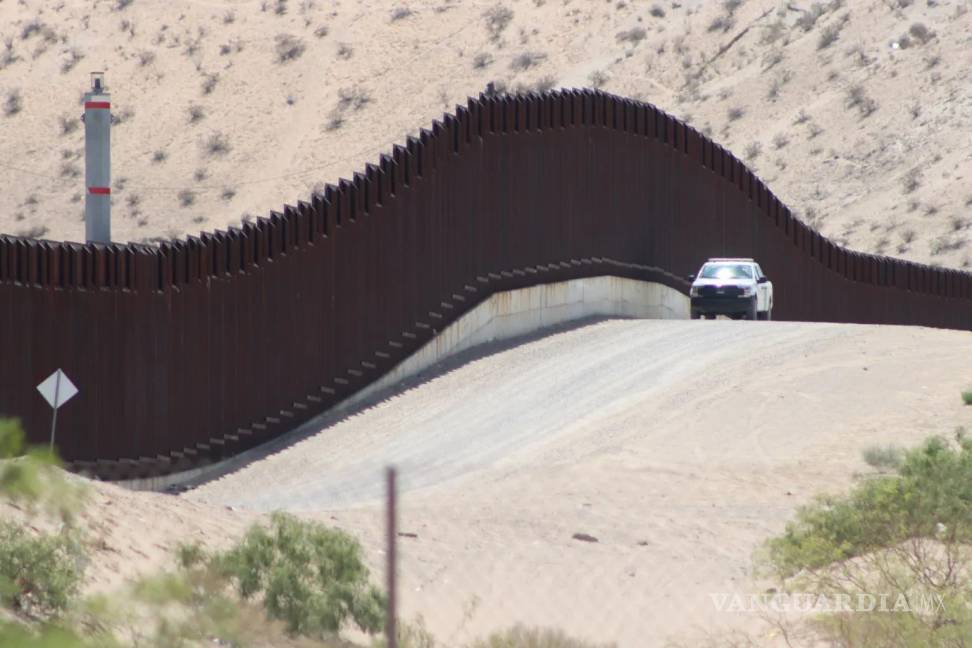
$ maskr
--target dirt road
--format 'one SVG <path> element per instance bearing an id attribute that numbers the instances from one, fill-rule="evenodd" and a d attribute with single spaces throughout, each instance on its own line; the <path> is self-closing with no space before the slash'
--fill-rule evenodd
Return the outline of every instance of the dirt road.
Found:
<path id="1" fill-rule="evenodd" d="M 579 636 L 631 646 L 662 646 L 667 636 L 690 636 L 694 626 L 759 628 L 753 616 L 717 611 L 713 596 L 753 590 L 749 574 L 751 552 L 766 537 L 780 531 L 796 506 L 819 492 L 846 489 L 856 472 L 869 470 L 860 459 L 860 449 L 875 443 L 915 444 L 931 434 L 950 434 L 960 423 L 972 427 L 972 408 L 963 408 L 957 394 L 971 382 L 972 334 L 912 328 L 790 323 L 626 321 L 611 320 L 555 332 L 520 345 L 488 348 L 449 364 L 402 393 L 373 405 L 241 470 L 186 494 L 188 499 L 261 511 L 284 509 L 322 518 L 360 535 L 375 566 L 381 565 L 383 465 L 392 462 L 400 468 L 403 496 L 400 527 L 418 537 L 402 537 L 402 600 L 406 615 L 421 614 L 446 646 L 517 621 L 560 627 Z M 573 540 L 575 532 L 593 535 L 599 542 Z"/>

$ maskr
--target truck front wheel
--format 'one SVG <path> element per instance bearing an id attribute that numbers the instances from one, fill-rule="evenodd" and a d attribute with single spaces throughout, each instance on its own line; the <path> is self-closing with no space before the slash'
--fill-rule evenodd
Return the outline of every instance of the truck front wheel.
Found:
<path id="1" fill-rule="evenodd" d="M 753 298 L 747 314 L 748 320 L 756 320 L 759 314 L 757 310 L 757 302 L 756 298 Z"/>

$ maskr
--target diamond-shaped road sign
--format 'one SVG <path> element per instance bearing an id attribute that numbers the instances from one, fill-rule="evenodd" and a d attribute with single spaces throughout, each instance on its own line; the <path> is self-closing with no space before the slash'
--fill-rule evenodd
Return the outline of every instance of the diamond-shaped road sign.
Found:
<path id="1" fill-rule="evenodd" d="M 50 405 L 55 410 L 65 403 L 78 393 L 78 389 L 70 380 L 62 370 L 58 369 L 40 384 L 37 389 Z"/>

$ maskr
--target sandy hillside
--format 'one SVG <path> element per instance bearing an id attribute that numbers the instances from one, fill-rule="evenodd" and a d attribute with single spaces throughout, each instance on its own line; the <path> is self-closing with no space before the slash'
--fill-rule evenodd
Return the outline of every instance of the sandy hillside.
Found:
<path id="1" fill-rule="evenodd" d="M 686 119 L 749 161 L 789 205 L 827 234 L 852 247 L 953 266 L 969 265 L 972 211 L 972 13 L 967 0 L 837 0 L 826 3 L 736 0 L 726 2 L 626 0 L 413 0 L 0 0 L 0 213 L 0 231 L 72 240 L 82 239 L 83 142 L 77 119 L 90 69 L 105 69 L 118 123 L 114 130 L 114 237 L 121 241 L 177 236 L 229 225 L 308 195 L 314 188 L 348 175 L 493 80 L 511 89 L 592 85 L 650 101 Z"/>
<path id="2" fill-rule="evenodd" d="M 179 539 L 198 539 L 210 546 L 225 546 L 250 522 L 275 509 L 285 509 L 347 529 L 362 540 L 377 580 L 383 575 L 382 468 L 388 460 L 400 466 L 402 490 L 400 528 L 415 537 L 401 537 L 401 600 L 406 616 L 423 615 L 438 638 L 451 647 L 516 621 L 560 627 L 580 637 L 618 641 L 621 648 L 661 646 L 671 636 L 696 646 L 701 631 L 717 637 L 733 628 L 755 633 L 768 646 L 776 645 L 757 617 L 717 611 L 712 596 L 759 591 L 750 576 L 751 552 L 761 541 L 780 531 L 797 506 L 819 492 L 840 492 L 868 467 L 859 459 L 862 448 L 885 442 L 910 446 L 934 434 L 950 435 L 959 424 L 972 429 L 972 411 L 957 396 L 967 384 L 972 341 L 968 333 L 914 328 L 791 323 L 606 321 L 549 334 L 517 347 L 491 346 L 443 365 L 422 381 L 235 473 L 175 498 L 99 485 L 86 519 L 102 542 L 91 569 L 91 588 L 107 589 L 129 575 L 163 565 Z M 595 536 L 597 543 L 574 540 L 575 532 Z"/>

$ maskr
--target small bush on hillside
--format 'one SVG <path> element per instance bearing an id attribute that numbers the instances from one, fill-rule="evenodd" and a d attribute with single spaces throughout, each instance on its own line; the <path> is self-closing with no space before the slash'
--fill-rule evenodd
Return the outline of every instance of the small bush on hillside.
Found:
<path id="1" fill-rule="evenodd" d="M 277 58 L 277 62 L 281 64 L 298 59 L 304 52 L 306 47 L 302 40 L 290 34 L 278 34 L 275 39 L 275 51 Z"/>
<path id="2" fill-rule="evenodd" d="M 972 390 L 962 391 L 962 399 L 965 405 L 972 405 Z"/>
<path id="3" fill-rule="evenodd" d="M 828 48 L 839 39 L 842 25 L 839 23 L 832 23 L 823 29 L 818 40 L 817 49 L 820 50 Z"/>
<path id="4" fill-rule="evenodd" d="M 908 171 L 903 178 L 902 182 L 904 193 L 912 193 L 918 189 L 921 185 L 922 177 L 921 171 L 917 166 Z"/>
<path id="5" fill-rule="evenodd" d="M 412 16 L 414 12 L 410 8 L 406 7 L 398 7 L 392 11 L 391 18 L 391 22 L 396 22 Z"/>
<path id="6" fill-rule="evenodd" d="M 708 32 L 717 32 L 715 31 L 728 32 L 735 24 L 735 20 L 731 15 L 728 14 L 719 16 L 712 20 L 708 27 Z"/>
<path id="7" fill-rule="evenodd" d="M 336 108 L 338 111 L 343 112 L 349 109 L 356 112 L 362 109 L 371 102 L 371 97 L 367 90 L 358 86 L 340 89 L 338 94 L 339 96 Z"/>
<path id="8" fill-rule="evenodd" d="M 646 29 L 639 27 L 635 27 L 625 31 L 618 32 L 616 35 L 617 42 L 627 42 L 636 45 L 646 38 L 647 34 Z"/>
<path id="9" fill-rule="evenodd" d="M 935 34 L 928 27 L 921 23 L 915 23 L 910 26 L 908 34 L 914 38 L 922 44 L 925 44 L 934 38 Z"/>
<path id="10" fill-rule="evenodd" d="M 493 57 L 489 53 L 483 52 L 475 55 L 473 59 L 473 65 L 474 69 L 483 69 L 489 66 L 493 61 Z"/>
<path id="11" fill-rule="evenodd" d="M 61 130 L 61 135 L 64 136 L 71 134 L 79 128 L 79 120 L 75 117 L 68 115 L 62 115 L 59 119 Z"/>
<path id="12" fill-rule="evenodd" d="M 14 233 L 18 236 L 26 238 L 39 239 L 44 237 L 49 232 L 49 228 L 44 225 L 35 225 L 26 229 L 20 230 Z"/>
<path id="13" fill-rule="evenodd" d="M 812 30 L 821 16 L 826 12 L 826 9 L 822 3 L 817 2 L 810 6 L 809 10 L 804 11 L 796 21 L 796 25 L 805 32 L 808 32 Z"/>
<path id="14" fill-rule="evenodd" d="M 137 55 L 138 63 L 140 67 L 144 67 L 154 62 L 156 58 L 156 54 L 150 50 L 141 50 Z"/>
<path id="15" fill-rule="evenodd" d="M 525 52 L 516 56 L 512 61 L 510 67 L 515 71 L 524 71 L 538 65 L 547 58 L 546 54 L 535 52 Z"/>
<path id="16" fill-rule="evenodd" d="M 650 15 L 656 18 L 664 18 L 666 14 L 664 10 L 661 6 L 656 4 L 651 7 L 650 11 Z"/>
<path id="17" fill-rule="evenodd" d="M 532 89 L 534 92 L 543 93 L 551 91 L 557 84 L 557 79 L 552 76 L 547 75 L 540 78 L 533 84 Z"/>
<path id="18" fill-rule="evenodd" d="M 476 641 L 471 644 L 471 648 L 611 648 L 615 644 L 595 644 L 572 638 L 561 631 L 552 629 L 528 628 L 520 624 L 508 630 L 495 633 L 485 639 Z"/>
<path id="19" fill-rule="evenodd" d="M 84 59 L 84 54 L 76 48 L 71 47 L 65 54 L 65 57 L 61 64 L 60 71 L 65 74 L 74 69 L 80 61 Z"/>
<path id="20" fill-rule="evenodd" d="M 219 75 L 215 73 L 208 73 L 203 75 L 203 80 L 201 84 L 201 89 L 204 95 L 208 95 L 213 92 L 219 80 Z"/>
<path id="21" fill-rule="evenodd" d="M 269 528 L 256 525 L 250 528 L 238 546 L 217 558 L 219 569 L 233 581 L 244 601 L 260 595 L 269 616 L 284 622 L 291 633 L 315 637 L 322 637 L 337 632 L 349 619 L 367 633 L 376 633 L 384 626 L 385 602 L 382 593 L 368 581 L 369 573 L 361 557 L 361 548 L 356 540 L 342 531 L 329 528 L 318 523 L 300 520 L 288 514 L 277 513 L 272 516 Z"/>
<path id="22" fill-rule="evenodd" d="M 501 4 L 497 4 L 483 13 L 486 28 L 491 40 L 497 41 L 513 19 L 513 11 Z"/>
<path id="23" fill-rule="evenodd" d="M 872 114 L 877 110 L 878 106 L 877 102 L 872 98 L 868 96 L 863 86 L 859 84 L 855 84 L 848 91 L 845 103 L 848 108 L 856 108 L 862 118 L 866 118 Z"/>
<path id="24" fill-rule="evenodd" d="M 3 111 L 5 116 L 10 117 L 20 113 L 23 107 L 23 100 L 22 95 L 19 89 L 14 89 L 7 92 L 7 94 L 3 104 Z"/>
<path id="25" fill-rule="evenodd" d="M 205 153 L 210 156 L 223 155 L 227 154 L 231 150 L 228 137 L 224 133 L 218 132 L 213 133 L 205 140 L 203 145 Z"/>
<path id="26" fill-rule="evenodd" d="M 607 74 L 602 71 L 598 70 L 591 73 L 589 77 L 589 81 L 592 88 L 598 89 L 604 86 L 608 82 L 609 78 Z"/>
<path id="27" fill-rule="evenodd" d="M 189 105 L 188 111 L 189 123 L 194 124 L 202 120 L 205 116 L 205 110 L 202 106 L 195 104 Z"/>

